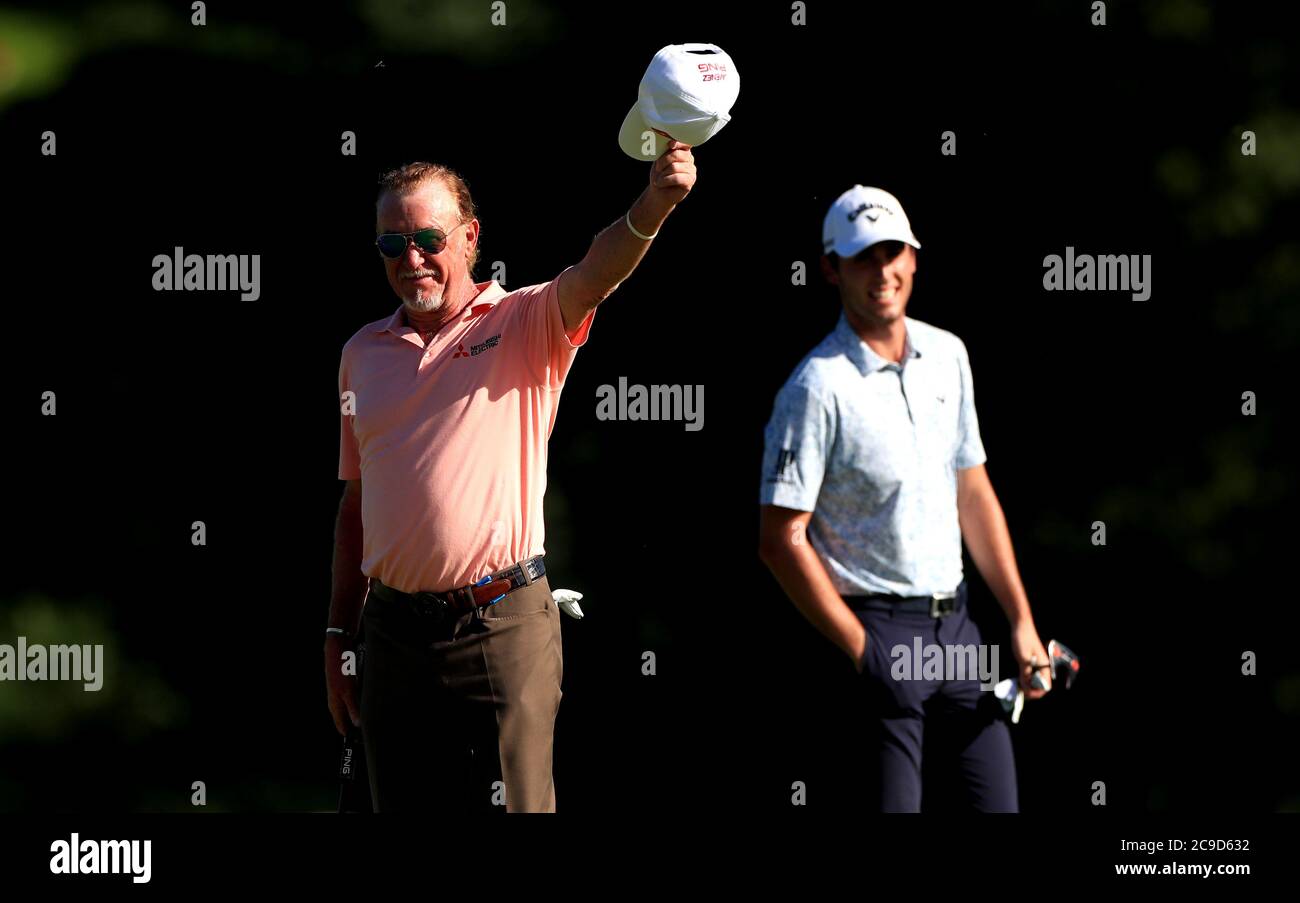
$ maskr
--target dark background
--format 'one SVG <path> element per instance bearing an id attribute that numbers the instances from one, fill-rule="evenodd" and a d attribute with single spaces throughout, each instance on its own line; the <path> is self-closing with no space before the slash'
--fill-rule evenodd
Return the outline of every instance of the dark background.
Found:
<path id="1" fill-rule="evenodd" d="M 207 26 L 190 26 L 188 4 L 17 4 L 0 12 L 0 165 L 5 215 L 6 554 L 0 593 L 0 641 L 105 643 L 110 675 L 98 695 L 71 684 L 0 684 L 0 810 L 190 810 L 191 781 L 206 781 L 209 811 L 331 810 L 338 744 L 324 704 L 321 654 L 337 498 L 337 357 L 349 335 L 397 308 L 372 245 L 375 181 L 382 170 L 417 158 L 446 163 L 465 174 L 481 210 L 481 280 L 503 260 L 509 289 L 553 278 L 638 196 L 648 171 L 619 152 L 615 136 L 652 54 L 665 43 L 715 41 L 732 55 L 744 83 L 729 126 L 696 154 L 700 180 L 633 277 L 602 307 L 570 374 L 550 446 L 546 547 L 551 585 L 583 591 L 584 621 L 564 620 L 565 697 L 557 727 L 555 771 L 561 811 L 783 811 L 798 779 L 815 807 L 858 808 L 852 665 L 806 625 L 756 558 L 760 451 L 774 393 L 801 357 L 835 324 L 839 301 L 817 274 L 821 219 L 831 199 L 857 181 L 900 197 L 923 244 L 909 314 L 958 333 L 970 349 L 981 428 L 1042 639 L 1060 638 L 1085 660 L 1076 688 L 1030 705 L 1015 732 L 1023 811 L 1088 810 L 1095 780 L 1115 810 L 1300 810 L 1294 743 L 1300 699 L 1290 558 L 1296 482 L 1282 434 L 1296 413 L 1287 355 L 1295 347 L 1300 264 L 1295 46 L 1270 7 L 1190 2 L 1110 3 L 1105 27 L 1089 25 L 1090 4 L 873 8 L 815 3 L 797 28 L 785 3 L 569 8 L 510 0 L 505 29 L 489 26 L 489 3 L 349 3 L 330 7 L 209 5 Z M 1042 259 L 1069 244 L 1081 253 L 1152 254 L 1152 295 L 1044 292 Z M 152 291 L 152 257 L 179 245 L 188 253 L 261 254 L 262 295 Z M 597 421 L 595 388 L 619 380 L 705 386 L 704 424 Z M 974 610 L 988 641 L 1005 640 L 1005 621 L 968 560 Z M 1258 156 L 1240 155 L 1242 130 L 1257 132 Z M 43 130 L 57 132 L 58 156 L 40 156 Z M 1240 675 L 1242 651 L 1258 654 L 1258 676 Z M 43 391 L 57 392 L 57 417 L 40 416 Z M 941 132 L 957 132 L 957 156 L 940 155 Z M 357 156 L 340 154 L 342 131 L 357 132 Z M 207 523 L 207 546 L 190 545 L 192 521 Z M 807 262 L 808 285 L 791 285 L 792 262 Z M 1258 415 L 1242 416 L 1242 392 L 1258 394 Z M 1107 546 L 1091 545 L 1092 521 L 1106 522 Z M 640 674 L 644 650 L 656 652 L 658 674 Z"/>

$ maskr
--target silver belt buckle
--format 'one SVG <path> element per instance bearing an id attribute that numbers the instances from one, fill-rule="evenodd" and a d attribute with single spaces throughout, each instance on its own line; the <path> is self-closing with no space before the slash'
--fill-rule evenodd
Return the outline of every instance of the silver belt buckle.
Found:
<path id="1" fill-rule="evenodd" d="M 957 593 L 955 592 L 944 592 L 932 594 L 930 600 L 930 616 L 933 618 L 941 618 L 946 617 L 954 612 Z"/>

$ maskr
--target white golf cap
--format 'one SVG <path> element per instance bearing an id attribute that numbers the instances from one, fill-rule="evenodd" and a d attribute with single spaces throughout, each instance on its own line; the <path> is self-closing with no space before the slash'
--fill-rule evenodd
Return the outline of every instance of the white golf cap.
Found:
<path id="1" fill-rule="evenodd" d="M 702 144 L 719 131 L 730 119 L 730 109 L 738 97 L 739 77 L 733 60 L 715 44 L 689 43 L 664 47 L 656 53 L 640 82 L 638 99 L 625 118 L 619 134 L 619 145 L 629 156 L 642 161 L 652 161 L 665 151 L 669 140 L 651 131 L 653 150 L 649 155 L 642 152 L 646 141 L 643 133 L 657 129 L 692 147 Z"/>
<path id="2" fill-rule="evenodd" d="M 867 247 L 882 241 L 902 241 L 918 249 L 922 246 L 914 236 L 908 219 L 899 201 L 892 194 L 880 189 L 858 184 L 841 194 L 832 204 L 825 217 L 823 227 L 823 253 L 833 253 L 845 258 L 853 257 Z"/>

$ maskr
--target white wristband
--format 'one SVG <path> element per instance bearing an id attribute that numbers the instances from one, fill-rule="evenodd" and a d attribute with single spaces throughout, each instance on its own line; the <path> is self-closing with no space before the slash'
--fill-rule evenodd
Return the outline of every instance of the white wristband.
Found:
<path id="1" fill-rule="evenodd" d="M 657 232 L 647 235 L 640 232 L 633 226 L 630 220 L 630 209 L 625 216 L 625 222 L 632 233 L 638 238 L 644 241 L 649 241 L 657 236 Z"/>

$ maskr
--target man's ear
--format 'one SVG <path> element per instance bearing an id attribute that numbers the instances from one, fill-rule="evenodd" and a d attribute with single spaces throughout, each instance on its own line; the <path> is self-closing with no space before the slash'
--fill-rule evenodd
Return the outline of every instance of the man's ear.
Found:
<path id="1" fill-rule="evenodd" d="M 828 283 L 835 285 L 839 285 L 839 276 L 835 268 L 827 255 L 823 254 L 820 260 L 822 274 Z"/>
<path id="2" fill-rule="evenodd" d="M 466 230 L 466 252 L 467 260 L 472 258 L 478 243 L 480 225 L 478 219 L 470 220 L 470 226 Z"/>

